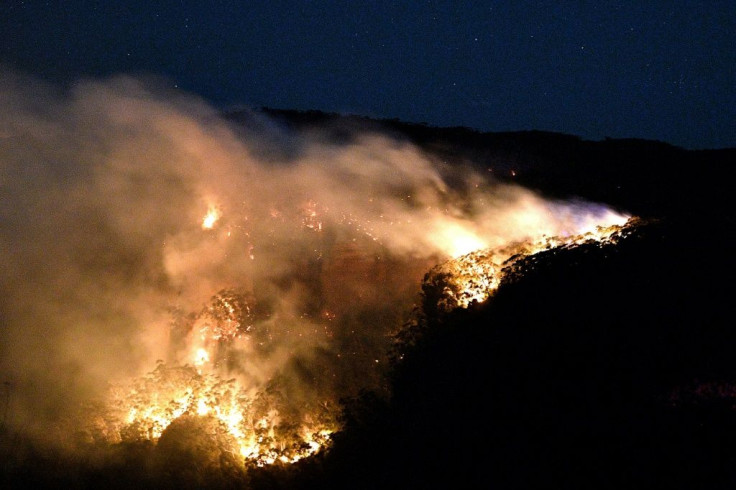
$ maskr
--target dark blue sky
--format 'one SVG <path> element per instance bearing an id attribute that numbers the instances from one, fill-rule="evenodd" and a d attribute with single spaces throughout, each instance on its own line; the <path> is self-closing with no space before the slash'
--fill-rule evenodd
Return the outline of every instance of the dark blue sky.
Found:
<path id="1" fill-rule="evenodd" d="M 575 134 L 587 139 L 631 137 L 660 140 L 688 148 L 736 147 L 736 1 L 378 1 L 151 1 L 37 1 L 3 0 L 0 4 L 0 63 L 51 80 L 69 82 L 81 76 L 146 73 L 167 76 L 171 84 L 196 94 L 224 109 L 233 105 L 307 110 L 312 109 L 392 118 L 441 126 L 465 126 L 487 131 L 538 129 Z"/>

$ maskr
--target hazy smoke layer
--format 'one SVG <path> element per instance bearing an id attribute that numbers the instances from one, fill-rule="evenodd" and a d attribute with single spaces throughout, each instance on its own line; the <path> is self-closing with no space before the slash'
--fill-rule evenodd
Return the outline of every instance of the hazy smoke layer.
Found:
<path id="1" fill-rule="evenodd" d="M 616 215 L 605 208 L 583 203 L 549 202 L 523 188 L 495 183 L 463 166 L 438 163 L 409 144 L 374 133 L 358 134 L 342 142 L 291 133 L 261 118 L 258 131 L 231 126 L 201 100 L 165 89 L 155 82 L 124 77 L 81 81 L 66 90 L 14 73 L 0 75 L 0 322 L 0 381 L 7 382 L 8 424 L 29 428 L 71 411 L 79 401 L 99 393 L 109 382 L 150 370 L 157 358 L 187 363 L 199 341 L 193 326 L 171 333 L 177 318 L 201 311 L 219 291 L 235 288 L 252 298 L 251 338 L 236 342 L 229 369 L 255 387 L 278 375 L 295 373 L 294 390 L 343 393 L 365 376 L 364 364 L 380 362 L 386 336 L 410 307 L 423 273 L 439 259 L 540 234 L 577 233 Z"/>

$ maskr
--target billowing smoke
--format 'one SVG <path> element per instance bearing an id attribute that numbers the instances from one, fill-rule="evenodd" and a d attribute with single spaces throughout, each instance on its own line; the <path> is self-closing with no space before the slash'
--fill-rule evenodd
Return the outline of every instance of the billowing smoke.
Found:
<path id="1" fill-rule="evenodd" d="M 29 429 L 42 428 L 74 411 L 79 404 L 102 394 L 110 384 L 151 370 L 158 359 L 176 363 L 217 362 L 244 385 L 257 390 L 279 376 L 295 403 L 316 393 L 337 399 L 377 380 L 370 370 L 383 363 L 388 334 L 398 327 L 418 294 L 421 277 L 432 265 L 447 258 L 533 236 L 580 233 L 596 225 L 620 222 L 623 217 L 600 205 L 548 201 L 521 187 L 498 183 L 460 163 L 441 163 L 404 141 L 374 132 L 357 132 L 338 141 L 319 133 L 294 133 L 256 113 L 250 130 L 227 121 L 200 99 L 167 89 L 157 81 L 121 76 L 103 80 L 84 80 L 62 89 L 17 73 L 7 72 L 0 75 L 0 256 L 0 374 L 8 386 L 6 424 Z M 233 337 L 226 358 L 197 358 L 198 349 L 212 348 L 212 338 Z"/>

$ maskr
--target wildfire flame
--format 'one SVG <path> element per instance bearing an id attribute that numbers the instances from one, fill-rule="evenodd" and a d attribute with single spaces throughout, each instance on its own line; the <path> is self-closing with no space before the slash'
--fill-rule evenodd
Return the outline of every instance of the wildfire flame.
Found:
<path id="1" fill-rule="evenodd" d="M 235 378 L 225 379 L 222 375 L 228 370 L 221 365 L 226 362 L 229 349 L 235 339 L 249 334 L 253 324 L 252 297 L 243 289 L 223 289 L 213 296 L 210 302 L 192 322 L 193 346 L 188 360 L 191 364 L 166 364 L 161 360 L 154 371 L 125 385 L 115 386 L 111 391 L 107 407 L 97 419 L 105 422 L 92 429 L 101 437 L 111 442 L 144 440 L 159 441 L 175 421 L 193 417 L 208 418 L 227 436 L 219 441 L 222 445 L 232 441 L 232 447 L 222 448 L 232 454 L 239 454 L 243 464 L 264 465 L 278 463 L 292 463 L 317 452 L 330 443 L 331 434 L 338 429 L 334 410 L 329 400 L 303 408 L 301 415 L 294 415 L 292 409 L 288 417 L 282 417 L 282 413 L 291 409 L 281 400 L 270 393 L 245 386 Z"/>
<path id="2" fill-rule="evenodd" d="M 324 409 L 330 402 L 303 410 L 295 421 L 293 413 L 284 419 L 278 400 L 269 400 L 268 394 L 242 385 L 236 378 L 224 379 L 229 348 L 235 340 L 249 336 L 256 325 L 253 309 L 254 299 L 245 289 L 232 288 L 219 291 L 191 322 L 193 340 L 190 344 L 189 364 L 180 365 L 160 363 L 154 371 L 126 387 L 117 387 L 109 405 L 117 408 L 116 415 L 107 414 L 105 433 L 108 440 L 159 440 L 173 422 L 183 417 L 210 417 L 235 445 L 227 450 L 239 455 L 245 464 L 265 465 L 278 462 L 290 463 L 318 452 L 330 443 L 331 434 L 340 429 L 332 410 Z M 505 267 L 518 258 L 552 248 L 594 241 L 602 244 L 612 240 L 627 222 L 628 216 L 607 212 L 601 215 L 589 214 L 573 220 L 575 225 L 559 236 L 540 235 L 492 249 L 478 233 L 473 223 L 449 219 L 439 220 L 432 234 L 435 245 L 453 259 L 436 267 L 431 273 L 443 273 L 447 278 L 444 302 L 445 308 L 467 307 L 474 302 L 482 302 L 497 289 L 503 277 Z M 296 215 L 296 225 L 316 231 L 323 230 L 323 223 L 316 202 L 309 200 Z M 221 215 L 217 207 L 211 207 L 202 222 L 203 229 L 211 229 Z M 327 311 L 316 320 L 326 323 L 335 320 L 335 314 Z"/>
<path id="3" fill-rule="evenodd" d="M 159 440 L 174 421 L 184 416 L 213 417 L 221 429 L 231 436 L 237 447 L 224 448 L 240 455 L 244 462 L 261 466 L 277 462 L 292 463 L 317 452 L 329 442 L 331 434 L 335 431 L 337 425 L 325 409 L 320 416 L 305 417 L 300 424 L 284 426 L 281 422 L 280 411 L 264 399 L 264 394 L 250 394 L 234 379 L 224 380 L 212 371 L 204 374 L 190 366 L 169 366 L 160 362 L 155 370 L 126 387 L 119 387 L 114 391 L 110 406 L 117 408 L 107 414 L 107 425 L 105 433 L 110 441 L 121 440 Z"/>
<path id="4" fill-rule="evenodd" d="M 449 284 L 445 291 L 445 301 L 450 309 L 456 307 L 467 308 L 471 303 L 484 301 L 498 288 L 503 278 L 505 268 L 515 261 L 525 256 L 533 255 L 552 248 L 578 245 L 588 242 L 593 242 L 602 245 L 615 242 L 622 236 L 621 232 L 627 227 L 635 227 L 638 219 L 629 217 L 624 223 L 605 226 L 598 226 L 591 230 L 576 235 L 534 238 L 495 249 L 478 250 L 449 261 L 435 268 L 433 274 L 447 274 Z M 616 217 L 615 222 L 622 221 Z"/>
<path id="5" fill-rule="evenodd" d="M 439 230 L 436 237 L 437 242 L 442 244 L 442 248 L 444 248 L 449 256 L 454 258 L 459 257 L 480 249 L 486 248 L 487 244 L 473 232 L 457 223 L 448 223 Z"/>
<path id="6" fill-rule="evenodd" d="M 198 102 L 169 101 L 141 82 L 126 78 L 83 82 L 71 90 L 48 90 L 44 84 L 18 82 L 11 76 L 0 91 L 11 102 L 0 117 L 18 144 L 3 147 L 2 190 L 9 203 L 2 221 L 3 299 L 0 312 L 9 342 L 0 343 L 7 377 L 28 381 L 29 393 L 23 393 L 18 427 L 30 421 L 39 431 L 68 417 L 71 432 L 92 441 L 165 441 L 189 421 L 228 436 L 219 441 L 246 463 L 263 464 L 294 461 L 321 450 L 340 427 L 336 420 L 338 400 L 378 385 L 395 317 L 411 309 L 426 270 L 446 260 L 456 307 L 483 300 L 499 285 L 503 268 L 512 257 L 571 242 L 577 235 L 605 241 L 595 227 L 622 224 L 603 213 L 605 206 L 576 202 L 554 202 L 514 184 L 484 178 L 473 163 L 445 162 L 402 139 L 354 128 L 337 138 L 321 133 L 281 132 L 280 123 L 248 135 Z M 88 389 L 127 374 L 135 376 L 104 393 Z M 79 416 L 70 399 L 97 405 Z M 80 369 L 72 373 L 56 372 L 69 366 Z M 70 93 L 58 101 L 53 94 Z"/>
<path id="7" fill-rule="evenodd" d="M 208 210 L 202 221 L 202 229 L 208 230 L 213 228 L 216 223 L 221 217 L 221 213 L 216 206 L 211 205 Z"/>
<path id="8" fill-rule="evenodd" d="M 196 366 L 201 366 L 210 360 L 208 352 L 204 349 L 202 348 L 198 348 L 194 357 L 194 361 L 193 361 Z"/>
<path id="9" fill-rule="evenodd" d="M 217 351 L 250 329 L 253 319 L 247 294 L 234 290 L 223 290 L 214 297 L 195 323 L 201 345 L 193 350 L 191 361 L 194 366 L 168 366 L 161 362 L 155 370 L 126 388 L 118 388 L 111 405 L 118 407 L 119 418 L 107 416 L 108 424 L 107 432 L 112 439 L 145 439 L 157 441 L 174 421 L 184 416 L 211 417 L 236 443 L 230 450 L 240 455 L 245 463 L 261 466 L 278 462 L 291 463 L 314 454 L 329 445 L 331 435 L 340 428 L 328 409 L 320 411 L 319 406 L 303 413 L 301 420 L 283 425 L 278 403 L 264 400 L 264 394 L 247 390 L 235 379 L 221 379 L 216 366 Z M 591 228 L 588 221 L 580 226 L 582 233 L 551 237 L 541 236 L 494 249 L 483 248 L 485 243 L 471 232 L 454 223 L 442 230 L 438 238 L 450 244 L 455 258 L 433 269 L 433 274 L 446 273 L 449 281 L 444 300 L 447 308 L 468 307 L 471 303 L 483 301 L 497 289 L 503 277 L 504 268 L 519 257 L 531 255 L 554 247 L 567 246 L 593 241 L 602 244 L 615 240 L 621 230 L 633 221 L 620 215 L 610 214 L 600 221 L 608 225 Z M 331 321 L 335 314 L 325 314 L 323 320 Z"/>

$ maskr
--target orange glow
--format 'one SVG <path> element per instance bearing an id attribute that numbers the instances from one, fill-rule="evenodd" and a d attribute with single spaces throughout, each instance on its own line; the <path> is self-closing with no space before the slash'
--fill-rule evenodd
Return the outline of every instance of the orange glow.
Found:
<path id="1" fill-rule="evenodd" d="M 129 407 L 124 417 L 109 421 L 114 434 L 123 439 L 140 439 L 157 441 L 172 422 L 182 416 L 214 417 L 235 440 L 237 447 L 224 448 L 241 455 L 244 464 L 249 463 L 261 466 L 277 462 L 292 463 L 317 452 L 329 444 L 330 437 L 337 427 L 334 421 L 327 419 L 323 420 L 307 417 L 298 424 L 281 425 L 280 411 L 274 408 L 259 414 L 256 408 L 258 397 L 250 396 L 235 379 L 225 380 L 213 373 L 203 375 L 189 366 L 167 366 L 161 362 L 155 371 L 134 382 L 127 390 L 117 390 L 113 395 L 112 406 Z"/>
<path id="2" fill-rule="evenodd" d="M 181 360 L 184 364 L 160 362 L 154 371 L 112 391 L 104 419 L 106 424 L 104 437 L 111 441 L 159 440 L 171 424 L 181 417 L 208 417 L 235 441 L 226 451 L 240 455 L 243 464 L 261 466 L 278 463 L 292 463 L 315 453 L 330 445 L 332 434 L 340 429 L 337 417 L 338 410 L 328 400 L 295 409 L 266 389 L 262 380 L 253 381 L 250 370 L 261 370 L 246 354 L 252 353 L 256 343 L 261 347 L 273 337 L 260 335 L 270 327 L 258 323 L 256 299 L 252 286 L 222 288 L 187 318 L 186 349 L 172 358 Z M 474 220 L 473 215 L 427 207 L 418 212 L 416 221 L 381 213 L 374 220 L 341 212 L 337 224 L 328 207 L 310 199 L 290 210 L 268 209 L 268 237 L 279 227 L 291 224 L 311 238 L 310 251 L 316 258 L 308 265 L 320 264 L 322 242 L 333 237 L 331 225 L 352 229 L 351 241 L 362 235 L 384 247 L 384 242 L 402 247 L 416 242 L 433 254 L 452 259 L 432 270 L 446 274 L 448 284 L 443 305 L 450 309 L 484 301 L 500 286 L 506 266 L 512 261 L 550 248 L 593 240 L 604 243 L 620 230 L 627 217 L 614 213 L 563 213 L 557 221 L 548 219 L 553 212 L 540 201 L 531 201 L 507 215 L 508 227 L 485 227 L 483 219 Z M 228 272 L 234 257 L 245 256 L 253 260 L 256 233 L 245 229 L 233 218 L 227 225 L 248 238 L 244 241 L 228 240 L 228 247 L 220 256 L 222 242 L 205 239 L 201 250 L 212 253 L 222 261 L 217 273 Z M 332 338 L 332 325 L 339 324 L 338 313 L 325 309 L 320 312 L 317 326 L 327 339 Z M 202 220 L 202 229 L 210 230 L 216 227 L 222 215 L 220 208 L 211 205 Z M 356 245 L 350 249 L 357 258 L 365 251 Z M 231 369 L 231 359 L 238 359 L 241 370 Z M 354 265 L 346 268 L 346 273 L 356 273 Z M 514 241 L 520 235 L 528 238 Z M 406 250 L 416 250 L 412 244 Z"/>
<path id="3" fill-rule="evenodd" d="M 201 348 L 198 348 L 195 354 L 194 363 L 197 366 L 201 366 L 206 363 L 210 361 L 209 355 L 205 349 Z"/>
<path id="4" fill-rule="evenodd" d="M 435 236 L 435 241 L 439 247 L 447 253 L 451 257 L 455 258 L 480 249 L 487 248 L 487 244 L 471 231 L 464 228 L 458 223 L 449 223 L 440 228 Z"/>
<path id="5" fill-rule="evenodd" d="M 202 229 L 212 229 L 217 221 L 221 218 L 221 214 L 217 207 L 213 206 L 210 206 L 207 212 L 202 221 Z"/>
<path id="6" fill-rule="evenodd" d="M 239 289 L 223 289 L 214 295 L 192 324 L 193 340 L 189 356 L 193 366 L 166 366 L 163 362 L 151 373 L 136 381 L 127 390 L 119 389 L 110 405 L 122 408 L 119 418 L 109 417 L 113 429 L 111 433 L 122 439 L 134 437 L 157 441 L 172 422 L 182 416 L 214 417 L 224 430 L 231 435 L 237 446 L 227 449 L 243 457 L 243 463 L 261 466 L 277 463 L 291 463 L 314 454 L 330 444 L 330 436 L 340 428 L 334 415 L 318 417 L 319 408 L 305 410 L 296 419 L 284 420 L 278 407 L 259 398 L 266 395 L 255 393 L 235 379 L 223 380 L 218 365 L 229 345 L 237 339 L 247 338 L 254 326 L 253 308 L 254 300 L 249 292 Z M 476 231 L 474 223 L 443 217 L 431 231 L 435 245 L 453 259 L 434 268 L 433 273 L 445 273 L 448 281 L 443 305 L 450 309 L 484 301 L 499 287 L 506 267 L 513 261 L 551 248 L 593 241 L 603 244 L 615 239 L 628 218 L 613 212 L 597 217 L 589 217 L 577 221 L 577 233 L 557 236 L 539 235 L 491 249 Z M 322 228 L 316 204 L 311 201 L 301 210 L 302 225 L 319 232 Z M 217 209 L 211 207 L 202 225 L 212 227 L 219 217 Z M 337 315 L 325 309 L 321 315 L 326 322 L 332 321 Z"/>
<path id="7" fill-rule="evenodd" d="M 628 222 L 606 226 L 600 226 L 583 233 L 575 235 L 550 237 L 543 236 L 526 240 L 495 249 L 478 250 L 449 261 L 435 268 L 432 272 L 449 274 L 449 288 L 445 290 L 446 297 L 450 309 L 456 306 L 466 308 L 474 301 L 481 302 L 488 298 L 499 286 L 504 274 L 504 268 L 512 262 L 524 257 L 557 247 L 577 245 L 590 241 L 596 242 L 601 245 L 608 243 L 615 243 L 625 226 L 636 226 L 636 220 L 631 218 Z"/>

